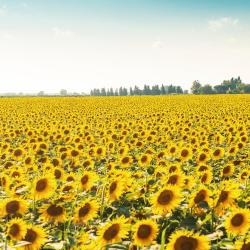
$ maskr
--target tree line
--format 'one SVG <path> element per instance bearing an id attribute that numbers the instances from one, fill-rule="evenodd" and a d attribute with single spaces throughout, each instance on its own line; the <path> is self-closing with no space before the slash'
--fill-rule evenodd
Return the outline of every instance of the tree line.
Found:
<path id="1" fill-rule="evenodd" d="M 213 86 L 212 86 L 208 84 L 203 85 L 198 81 L 197 80 L 193 82 L 191 89 L 192 93 L 195 94 L 235 94 L 246 93 L 250 93 L 250 84 L 247 84 L 243 83 L 240 77 L 236 77 L 238 78 L 232 78 L 229 80 L 224 80 L 221 84 Z"/>
<path id="2" fill-rule="evenodd" d="M 129 96 L 146 95 L 159 95 L 176 94 L 180 94 L 187 93 L 187 91 L 183 91 L 183 89 L 179 86 L 170 85 L 166 86 L 162 84 L 161 86 L 157 85 L 153 85 L 151 88 L 149 85 L 144 85 L 143 89 L 141 89 L 137 86 L 134 86 L 134 88 L 131 87 L 128 89 L 124 87 L 120 87 L 115 89 L 111 88 L 106 89 L 106 88 L 97 89 L 97 88 L 94 89 L 90 91 L 90 95 L 93 96 L 126 96 L 131 95 Z"/>

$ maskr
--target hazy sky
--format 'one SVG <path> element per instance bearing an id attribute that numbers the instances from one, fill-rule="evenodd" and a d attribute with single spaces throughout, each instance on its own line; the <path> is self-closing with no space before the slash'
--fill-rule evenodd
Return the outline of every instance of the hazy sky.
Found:
<path id="1" fill-rule="evenodd" d="M 214 84 L 231 77 L 240 75 L 244 81 L 250 83 L 250 0 L 124 0 L 0 0 L 0 92 L 37 92 L 41 90 L 48 92 L 57 92 L 64 87 L 70 91 L 87 92 L 92 88 L 127 86 L 161 83 L 168 84 L 172 83 L 180 85 L 185 89 L 190 88 L 192 81 L 197 79 L 204 83 Z"/>

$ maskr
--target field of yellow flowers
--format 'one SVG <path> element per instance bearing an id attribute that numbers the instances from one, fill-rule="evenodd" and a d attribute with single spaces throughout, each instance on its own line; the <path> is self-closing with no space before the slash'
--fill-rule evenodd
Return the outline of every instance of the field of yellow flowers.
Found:
<path id="1" fill-rule="evenodd" d="M 92 250 L 111 249 L 212 250 L 227 249 L 250 250 L 250 183 L 249 179 L 250 161 L 250 95 L 218 95 L 212 96 L 115 97 L 82 97 L 4 98 L 0 99 L 0 248 L 5 249 L 73 249 Z"/>

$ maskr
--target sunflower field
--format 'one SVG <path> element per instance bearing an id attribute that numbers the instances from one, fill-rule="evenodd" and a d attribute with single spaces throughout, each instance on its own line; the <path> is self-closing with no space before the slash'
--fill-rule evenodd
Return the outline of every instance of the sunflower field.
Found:
<path id="1" fill-rule="evenodd" d="M 176 96 L 88 97 L 0 98 L 0 248 L 33 250 L 40 249 L 79 249 L 83 250 L 122 249 L 192 250 L 225 249 L 250 250 L 250 183 L 249 179 L 250 161 L 250 95 L 189 96 Z"/>

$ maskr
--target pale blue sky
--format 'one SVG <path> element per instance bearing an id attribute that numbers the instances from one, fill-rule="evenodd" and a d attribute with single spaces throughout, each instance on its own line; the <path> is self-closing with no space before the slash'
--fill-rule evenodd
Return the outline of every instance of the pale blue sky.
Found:
<path id="1" fill-rule="evenodd" d="M 225 79 L 240 75 L 245 81 L 250 83 L 250 0 L 232 0 L 222 1 L 218 0 L 202 1 L 194 0 L 188 1 L 172 0 L 52 0 L 0 0 L 0 92 L 35 92 L 42 90 L 49 92 L 56 92 L 65 87 L 70 91 L 87 92 L 94 87 L 107 87 L 128 86 L 160 83 L 181 85 L 185 90 L 189 88 L 193 80 L 199 79 L 201 82 L 215 84 Z"/>

